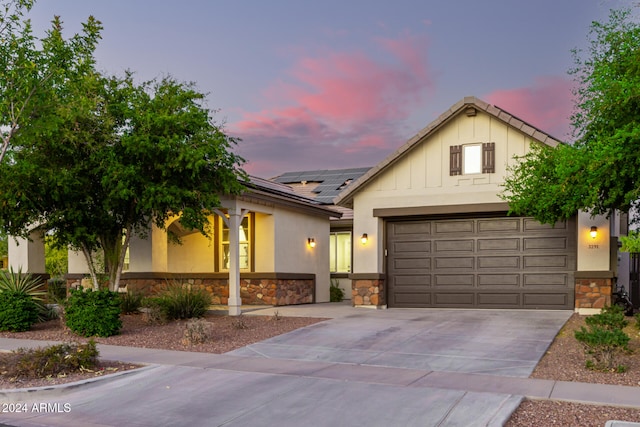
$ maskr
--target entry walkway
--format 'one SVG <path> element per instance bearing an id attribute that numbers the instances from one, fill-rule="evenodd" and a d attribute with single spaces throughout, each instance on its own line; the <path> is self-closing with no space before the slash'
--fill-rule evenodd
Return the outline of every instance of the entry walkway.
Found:
<path id="1" fill-rule="evenodd" d="M 320 305 L 307 307 L 306 315 L 333 319 L 223 355 L 100 345 L 101 358 L 150 365 L 138 372 L 125 372 L 97 380 L 34 390 L 0 390 L 1 402 L 70 404 L 68 413 L 0 413 L 1 422 L 17 426 L 83 425 L 87 426 L 154 425 L 294 426 L 311 424 L 317 426 L 396 425 L 436 426 L 455 425 L 500 426 L 507 420 L 523 398 L 565 400 L 585 403 L 640 407 L 640 388 L 530 379 L 511 369 L 498 375 L 459 368 L 477 362 L 470 358 L 448 370 L 419 366 L 405 356 L 413 351 L 422 359 L 419 343 L 432 347 L 435 338 L 452 339 L 443 330 L 444 324 L 432 323 L 431 311 L 392 310 L 376 312 L 344 306 Z M 467 312 L 458 312 L 449 327 L 463 327 L 454 319 L 462 317 L 488 328 L 502 318 L 513 324 L 507 312 L 483 312 L 476 319 Z M 0 338 L 0 349 L 11 350 L 21 347 L 41 346 L 44 342 Z M 571 313 L 547 312 L 542 319 L 557 318 L 547 328 L 557 331 Z M 528 348 L 544 352 L 555 334 L 544 332 L 539 344 Z M 350 325 L 361 338 L 365 332 L 378 337 L 377 342 L 369 337 L 358 342 L 344 328 Z M 277 308 L 279 315 L 294 315 L 291 311 L 304 311 L 305 307 Z M 514 312 L 535 330 L 530 312 Z M 451 351 L 461 348 L 458 342 L 450 342 L 449 356 L 457 360 L 461 356 Z M 499 345 L 501 341 L 488 342 L 482 337 L 477 348 Z M 503 335 L 517 336 L 514 329 L 502 326 Z M 393 366 L 399 360 L 411 361 L 409 366 Z M 473 323 L 466 326 L 472 331 L 465 339 L 475 335 Z M 354 342 L 350 355 L 344 346 Z M 366 317 L 368 328 L 358 329 Z M 442 310 L 436 319 L 452 313 Z M 270 354 L 260 354 L 260 350 L 269 350 Z M 348 363 L 347 356 L 357 361 Z"/>

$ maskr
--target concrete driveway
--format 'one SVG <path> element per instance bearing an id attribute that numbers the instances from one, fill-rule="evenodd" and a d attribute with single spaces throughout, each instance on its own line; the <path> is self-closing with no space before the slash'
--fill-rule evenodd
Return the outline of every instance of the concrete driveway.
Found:
<path id="1" fill-rule="evenodd" d="M 102 357 L 157 364 L 138 373 L 79 387 L 2 396 L 3 402 L 27 403 L 28 412 L 0 414 L 1 423 L 18 426 L 253 426 L 461 426 L 500 426 L 520 403 L 521 396 L 500 390 L 502 380 L 532 382 L 520 378 L 528 375 L 571 313 L 562 311 L 364 310 L 343 306 L 336 318 L 222 355 L 101 346 Z M 31 403 L 49 403 L 62 411 L 34 412 Z M 288 315 L 286 309 L 279 309 L 279 314 Z M 307 314 L 319 309 L 309 306 Z"/>

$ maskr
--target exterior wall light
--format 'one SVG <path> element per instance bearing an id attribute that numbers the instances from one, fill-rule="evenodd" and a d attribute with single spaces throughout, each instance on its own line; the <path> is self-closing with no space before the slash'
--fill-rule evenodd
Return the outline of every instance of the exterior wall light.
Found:
<path id="1" fill-rule="evenodd" d="M 368 237 L 367 233 L 363 233 L 360 240 L 363 245 L 367 243 L 368 239 Z"/>
<path id="2" fill-rule="evenodd" d="M 594 240 L 597 237 L 598 231 L 596 226 L 591 226 L 590 231 L 590 235 Z"/>
<path id="3" fill-rule="evenodd" d="M 315 248 L 316 244 L 315 239 L 313 238 L 308 238 L 308 240 L 307 242 L 309 247 L 311 248 Z"/>

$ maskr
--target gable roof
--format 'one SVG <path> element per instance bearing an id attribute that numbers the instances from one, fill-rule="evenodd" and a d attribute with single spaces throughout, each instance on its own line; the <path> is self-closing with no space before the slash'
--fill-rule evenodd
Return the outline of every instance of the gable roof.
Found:
<path id="1" fill-rule="evenodd" d="M 271 179 L 273 181 L 283 184 L 298 184 L 292 189 L 300 194 L 305 194 L 322 204 L 333 204 L 333 200 L 342 191 L 372 168 L 363 166 L 362 168 L 356 168 L 329 170 L 299 171 L 295 172 L 288 172 Z"/>
<path id="2" fill-rule="evenodd" d="M 482 111 L 520 131 L 534 139 L 550 146 L 555 147 L 562 142 L 532 125 L 497 107 L 470 95 L 464 98 L 452 106 L 435 120 L 420 131 L 394 152 L 342 191 L 334 200 L 334 204 L 348 207 L 352 207 L 354 194 L 374 178 L 390 167 L 411 150 L 411 149 L 458 115 L 463 113 L 470 114 L 475 114 L 476 110 Z"/>

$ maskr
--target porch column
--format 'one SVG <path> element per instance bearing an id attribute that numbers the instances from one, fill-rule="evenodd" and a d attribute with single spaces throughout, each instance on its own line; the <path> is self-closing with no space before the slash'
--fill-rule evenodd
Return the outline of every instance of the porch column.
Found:
<path id="1" fill-rule="evenodd" d="M 223 220 L 229 229 L 229 281 L 228 315 L 237 316 L 242 314 L 242 302 L 240 292 L 240 274 L 239 251 L 239 229 L 243 218 L 250 210 L 234 207 L 228 209 L 228 216 L 217 210 L 214 210 Z"/>

